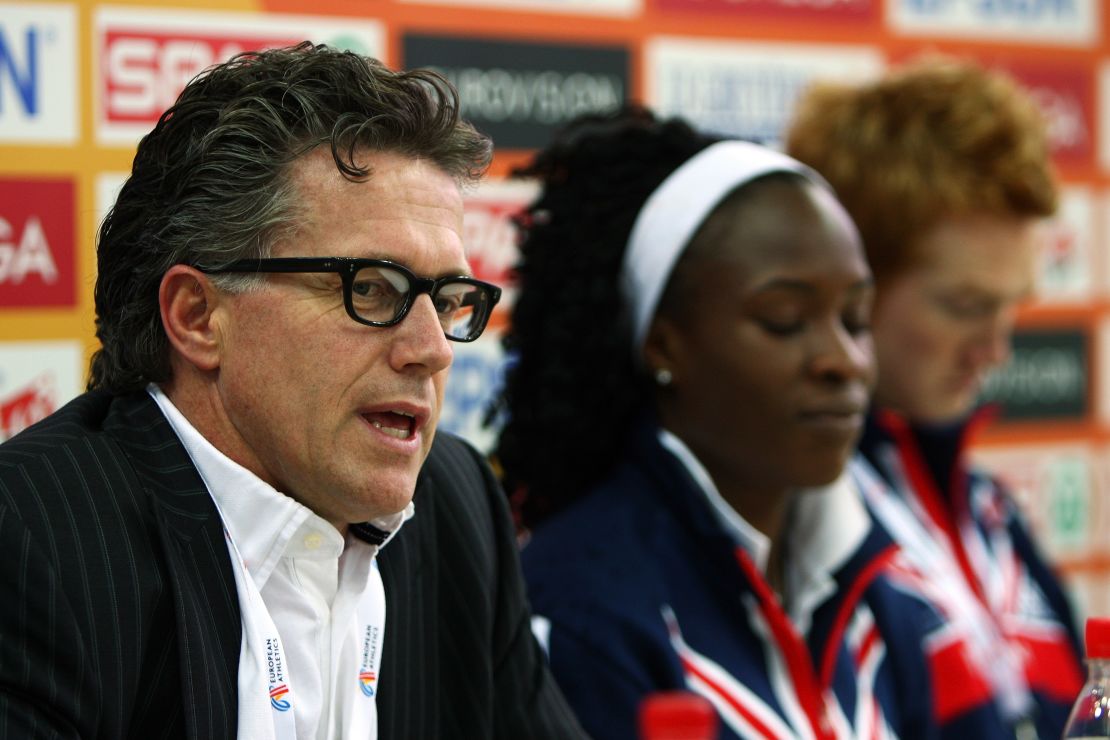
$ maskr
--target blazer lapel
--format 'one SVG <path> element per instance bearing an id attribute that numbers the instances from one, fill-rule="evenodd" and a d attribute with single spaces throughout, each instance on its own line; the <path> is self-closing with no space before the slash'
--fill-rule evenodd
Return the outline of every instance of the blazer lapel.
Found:
<path id="1" fill-rule="evenodd" d="M 241 640 L 241 620 L 235 584 L 222 524 L 207 489 L 169 423 L 146 391 L 114 400 L 104 425 L 117 439 L 144 488 L 149 492 L 169 571 L 168 577 L 173 589 L 181 675 L 161 678 L 179 684 L 188 737 L 193 740 L 236 737 L 237 719 L 238 664 Z"/>
<path id="2" fill-rule="evenodd" d="M 434 737 L 441 733 L 440 727 L 442 694 L 440 676 L 441 646 L 438 634 L 440 610 L 437 585 L 441 583 L 439 576 L 436 499 L 427 475 L 422 472 L 414 494 L 415 514 L 377 556 L 386 596 L 387 616 L 377 701 L 379 739 Z"/>

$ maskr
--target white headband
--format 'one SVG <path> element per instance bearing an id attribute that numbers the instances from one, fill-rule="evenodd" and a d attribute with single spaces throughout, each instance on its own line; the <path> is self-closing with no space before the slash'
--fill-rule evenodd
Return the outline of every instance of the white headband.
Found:
<path id="1" fill-rule="evenodd" d="M 762 146 L 740 141 L 721 141 L 711 145 L 678 167 L 652 192 L 641 209 L 632 228 L 621 269 L 621 286 L 626 304 L 633 313 L 634 345 L 638 355 L 666 284 L 676 262 L 699 227 L 717 205 L 735 189 L 763 175 L 779 172 L 794 172 L 825 188 L 830 187 L 816 172 L 793 158 Z"/>

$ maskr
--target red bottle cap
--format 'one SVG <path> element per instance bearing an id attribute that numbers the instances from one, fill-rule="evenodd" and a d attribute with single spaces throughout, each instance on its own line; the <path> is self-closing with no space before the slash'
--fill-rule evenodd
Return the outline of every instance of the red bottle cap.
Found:
<path id="1" fill-rule="evenodd" d="M 1110 618 L 1098 617 L 1092 617 L 1087 619 L 1085 634 L 1087 657 L 1091 659 L 1100 659 L 1110 658 Z"/>
<path id="2" fill-rule="evenodd" d="M 645 740 L 710 740 L 717 737 L 718 723 L 717 714 L 708 700 L 696 694 L 685 691 L 667 691 L 650 694 L 641 702 L 639 710 L 639 734 Z"/>

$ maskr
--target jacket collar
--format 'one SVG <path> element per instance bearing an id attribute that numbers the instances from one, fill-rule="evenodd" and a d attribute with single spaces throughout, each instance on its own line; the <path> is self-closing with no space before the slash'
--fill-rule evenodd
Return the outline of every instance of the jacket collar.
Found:
<path id="1" fill-rule="evenodd" d="M 151 496 L 154 524 L 161 538 L 173 608 L 180 667 L 180 694 L 188 739 L 202 740 L 236 736 L 238 667 L 241 638 L 241 621 L 230 557 L 225 541 L 223 527 L 207 489 L 172 428 L 145 390 L 111 399 L 102 429 L 115 439 L 142 486 Z"/>
<path id="2" fill-rule="evenodd" d="M 887 566 L 896 549 L 889 535 L 866 513 L 852 474 L 847 471 L 832 492 L 836 498 L 805 502 L 803 508 L 811 507 L 810 515 L 831 518 L 836 507 L 846 502 L 860 505 L 859 515 L 863 518 L 852 544 L 839 550 L 839 563 L 825 572 L 823 588 L 808 595 L 801 614 L 791 615 L 792 628 L 804 634 L 814 670 L 822 686 L 830 687 L 835 667 L 843 658 L 843 638 L 852 614 L 875 580 Z M 728 533 L 699 490 L 694 475 L 659 441 L 658 426 L 648 423 L 637 429 L 630 444 L 636 464 L 652 482 L 641 493 L 658 497 L 684 527 L 689 528 L 713 555 L 713 560 L 723 568 L 722 577 L 740 578 L 754 592 L 760 587 L 751 582 L 736 558 L 737 543 Z M 802 563 L 815 564 L 812 555 L 801 559 Z M 826 534 L 819 523 L 811 522 L 822 534 Z M 795 537 L 795 544 L 802 544 L 803 537 Z"/>
<path id="3" fill-rule="evenodd" d="M 191 541 L 203 524 L 217 514 L 210 495 L 182 445 L 167 421 L 145 390 L 133 394 L 116 397 L 111 403 L 103 427 L 106 433 L 114 437 L 131 464 L 141 483 L 160 505 L 164 520 L 175 535 L 185 542 Z"/>
<path id="4" fill-rule="evenodd" d="M 723 552 L 729 562 L 734 562 L 734 550 L 738 543 L 714 512 L 695 477 L 676 455 L 660 442 L 658 425 L 646 418 L 636 429 L 631 441 L 630 451 L 637 464 L 653 481 L 652 490 L 685 527 L 691 528 L 695 535 L 710 546 Z M 890 537 L 874 523 L 865 510 L 855 482 L 847 471 L 833 486 L 835 494 L 842 499 L 855 498 L 843 502 L 847 505 L 859 504 L 860 523 L 851 545 L 837 547 L 839 565 L 835 568 L 834 577 L 839 584 L 851 583 L 877 557 L 892 543 Z M 834 501 L 804 501 L 792 509 L 814 519 L 828 517 L 826 502 L 837 507 Z M 806 545 L 805 538 L 794 537 L 792 543 L 796 548 Z M 799 496 L 820 495 L 819 491 L 803 491 Z M 819 522 L 811 521 L 814 526 L 824 532 Z M 846 487 L 854 489 L 848 493 Z"/>

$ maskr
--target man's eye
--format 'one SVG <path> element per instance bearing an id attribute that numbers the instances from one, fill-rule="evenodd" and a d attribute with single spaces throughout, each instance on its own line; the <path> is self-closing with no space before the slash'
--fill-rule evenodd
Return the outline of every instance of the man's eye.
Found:
<path id="1" fill-rule="evenodd" d="M 446 295 L 442 293 L 436 296 L 435 305 L 436 311 L 440 314 L 451 314 L 458 310 L 463 304 L 463 296 L 460 294 Z"/>
<path id="2" fill-rule="evenodd" d="M 389 286 L 382 281 L 363 280 L 354 282 L 352 286 L 352 291 L 356 296 L 372 298 L 385 295 Z"/>
<path id="3" fill-rule="evenodd" d="M 479 293 L 478 289 L 470 284 L 458 282 L 444 283 L 435 295 L 434 300 L 436 311 L 442 316 L 449 316 L 454 314 L 466 307 L 474 305 L 475 299 Z"/>
<path id="4" fill-rule="evenodd" d="M 993 301 L 971 298 L 963 296 L 947 296 L 936 299 L 938 304 L 944 312 L 954 318 L 961 319 L 977 319 L 987 317 L 994 313 L 996 307 Z"/>

